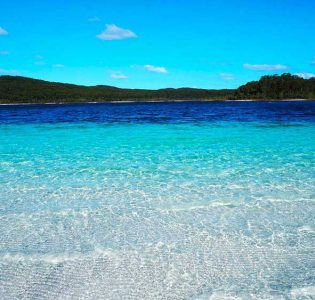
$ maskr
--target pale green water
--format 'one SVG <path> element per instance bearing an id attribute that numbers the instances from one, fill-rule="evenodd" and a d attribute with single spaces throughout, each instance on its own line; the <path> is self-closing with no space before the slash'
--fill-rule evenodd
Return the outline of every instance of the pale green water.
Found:
<path id="1" fill-rule="evenodd" d="M 315 123 L 310 121 L 272 122 L 258 119 L 249 121 L 225 120 L 213 122 L 205 121 L 166 122 L 58 122 L 54 123 L 36 122 L 10 122 L 0 125 L 0 267 L 0 294 L 2 299 L 26 298 L 35 299 L 51 298 L 156 299 L 247 299 L 313 299 L 315 295 L 314 247 L 315 227 L 314 215 L 315 211 Z"/>

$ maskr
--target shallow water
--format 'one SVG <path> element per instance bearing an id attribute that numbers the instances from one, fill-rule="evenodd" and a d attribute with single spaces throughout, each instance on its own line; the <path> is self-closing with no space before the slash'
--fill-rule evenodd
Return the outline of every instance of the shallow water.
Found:
<path id="1" fill-rule="evenodd" d="M 0 299 L 245 299 L 315 299 L 315 101 L 299 102 L 175 103 L 6 106 L 0 106 Z"/>

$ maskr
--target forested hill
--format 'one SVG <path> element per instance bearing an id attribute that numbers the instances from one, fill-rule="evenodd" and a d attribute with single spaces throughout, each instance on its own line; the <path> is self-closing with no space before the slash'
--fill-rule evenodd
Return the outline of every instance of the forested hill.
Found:
<path id="1" fill-rule="evenodd" d="M 300 77 L 286 73 L 280 76 L 276 75 L 270 76 L 264 76 L 258 81 L 253 81 L 246 84 L 238 88 L 235 92 L 235 99 L 315 99 L 315 77 L 308 79 L 304 79 Z"/>
<path id="2" fill-rule="evenodd" d="M 150 90 L 134 89 L 124 89 L 108 86 L 83 86 L 51 82 L 40 80 L 16 76 L 0 76 L 0 103 L 46 103 L 95 102 L 118 101 L 134 101 L 159 100 L 163 101 L 180 100 L 216 100 L 239 99 L 302 99 L 315 99 L 315 77 L 307 80 L 287 73 L 282 75 L 264 76 L 258 81 L 252 81 L 234 90 L 229 89 L 217 90 L 196 89 L 190 88 Z"/>
<path id="3" fill-rule="evenodd" d="M 222 100 L 232 97 L 234 90 L 213 90 L 186 88 L 174 89 L 146 90 L 138 89 L 124 89 L 108 86 L 83 86 L 51 82 L 15 76 L 0 76 L 0 103 L 33 103 L 90 102 L 123 101 L 134 100 L 134 101 L 157 100 L 182 100 L 205 99 L 215 99 Z"/>

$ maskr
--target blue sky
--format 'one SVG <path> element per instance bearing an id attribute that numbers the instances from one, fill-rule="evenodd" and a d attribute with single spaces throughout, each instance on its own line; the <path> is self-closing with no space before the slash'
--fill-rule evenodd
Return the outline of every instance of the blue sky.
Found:
<path id="1" fill-rule="evenodd" d="M 132 88 L 194 87 L 207 88 L 233 88 L 248 81 L 257 79 L 262 75 L 288 72 L 310 78 L 315 72 L 315 0 L 309 0 L 196 0 L 192 1 L 184 0 L 128 0 L 93 0 L 17 1 L 11 0 L 0 3 L 0 74 L 18 75 L 54 81 L 90 85 L 101 84 Z"/>

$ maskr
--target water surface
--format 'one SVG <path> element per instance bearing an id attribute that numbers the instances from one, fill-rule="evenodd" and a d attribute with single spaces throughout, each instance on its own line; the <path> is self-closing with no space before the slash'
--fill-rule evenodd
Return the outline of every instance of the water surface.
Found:
<path id="1" fill-rule="evenodd" d="M 299 101 L 295 102 L 201 102 L 19 106 L 0 106 L 0 299 L 260 299 L 315 299 L 315 293 L 315 187 L 315 101 Z"/>

